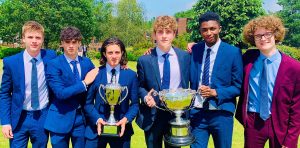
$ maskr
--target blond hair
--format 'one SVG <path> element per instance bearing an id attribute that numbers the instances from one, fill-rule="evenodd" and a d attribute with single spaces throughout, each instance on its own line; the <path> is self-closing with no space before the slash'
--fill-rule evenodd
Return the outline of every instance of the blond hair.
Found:
<path id="1" fill-rule="evenodd" d="M 42 25 L 35 21 L 29 21 L 25 23 L 22 28 L 22 37 L 24 37 L 26 32 L 31 31 L 29 32 L 33 31 L 36 31 L 42 33 L 43 37 L 44 35 L 44 27 Z"/>
<path id="2" fill-rule="evenodd" d="M 177 31 L 177 23 L 175 18 L 171 16 L 158 16 L 154 22 L 153 27 L 153 32 L 155 33 L 158 31 L 156 30 L 163 29 L 170 29 L 174 31 L 175 34 Z"/>

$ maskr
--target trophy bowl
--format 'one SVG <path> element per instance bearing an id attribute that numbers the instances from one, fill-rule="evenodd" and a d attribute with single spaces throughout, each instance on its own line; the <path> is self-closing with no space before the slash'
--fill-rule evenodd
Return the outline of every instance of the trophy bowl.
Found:
<path id="1" fill-rule="evenodd" d="M 104 102 L 110 105 L 110 115 L 106 125 L 102 126 L 102 136 L 107 136 L 118 137 L 121 130 L 121 128 L 120 126 L 116 126 L 117 121 L 114 116 L 114 111 L 115 105 L 120 104 L 126 98 L 128 93 L 128 89 L 125 85 L 123 88 L 120 84 L 114 83 L 109 83 L 105 86 L 101 84 L 98 89 L 100 97 L 104 100 Z M 126 92 L 124 97 L 121 96 L 121 95 L 124 90 Z M 103 96 L 102 91 L 103 89 L 105 95 L 106 96 Z"/>
<path id="2" fill-rule="evenodd" d="M 170 132 L 165 135 L 164 136 L 164 140 L 169 144 L 172 146 L 186 146 L 191 144 L 195 141 L 195 137 L 190 133 L 189 129 L 190 121 L 186 119 L 181 118 L 181 116 L 186 110 L 190 109 L 194 101 L 195 96 L 197 92 L 193 90 L 189 89 L 184 89 L 181 88 L 177 89 L 167 89 L 163 90 L 158 93 L 156 92 L 160 97 L 163 103 L 162 103 L 165 108 L 169 111 L 173 113 L 175 113 L 176 118 L 168 122 L 171 126 Z M 163 109 L 159 107 L 158 107 L 156 108 Z"/>

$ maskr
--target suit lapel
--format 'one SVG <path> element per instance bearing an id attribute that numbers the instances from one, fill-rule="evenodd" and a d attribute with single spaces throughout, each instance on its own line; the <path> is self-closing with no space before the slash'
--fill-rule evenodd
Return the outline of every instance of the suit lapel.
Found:
<path id="1" fill-rule="evenodd" d="M 183 83 L 185 83 L 183 76 L 183 74 L 185 69 L 184 65 L 185 61 L 184 60 L 184 56 L 183 56 L 179 53 L 179 49 L 175 48 L 173 48 L 177 56 L 179 65 L 181 80 L 180 84 L 181 82 L 181 87 L 183 87 L 187 85 Z"/>
<path id="2" fill-rule="evenodd" d="M 280 84 L 282 84 L 285 76 L 285 72 L 288 70 L 285 68 L 289 66 L 286 65 L 287 63 L 286 59 L 287 60 L 285 55 L 281 53 L 282 57 L 282 58 L 278 71 L 275 82 L 273 95 L 273 99 L 274 99 L 278 92 L 278 91 Z"/>
<path id="3" fill-rule="evenodd" d="M 22 52 L 20 52 L 18 56 L 20 57 L 16 59 L 19 60 L 15 63 L 19 63 L 15 65 L 17 65 L 17 70 L 20 71 L 15 74 L 19 74 L 20 85 L 21 89 L 20 87 L 21 91 L 21 96 L 25 96 L 25 77 L 24 60 L 23 55 L 24 51 Z M 26 98 L 22 97 L 24 101 L 24 99 Z"/>
<path id="4" fill-rule="evenodd" d="M 82 57 L 80 56 L 78 56 L 78 58 L 80 66 L 81 72 L 81 77 L 80 75 L 81 79 L 82 81 L 85 77 L 86 73 L 88 73 L 87 69 L 85 68 L 85 64 Z"/>
<path id="5" fill-rule="evenodd" d="M 159 91 L 161 88 L 161 80 L 159 71 L 158 60 L 156 49 L 154 49 L 152 53 L 151 51 L 151 59 L 150 63 L 152 66 L 154 74 L 156 78 L 157 83 L 159 87 Z"/>
<path id="6" fill-rule="evenodd" d="M 223 42 L 221 42 L 217 52 L 216 55 L 215 61 L 214 64 L 212 71 L 211 80 L 211 84 L 214 84 L 215 79 L 217 74 L 218 74 L 218 69 L 220 69 L 220 66 L 224 65 L 222 63 L 225 53 L 224 55 L 224 53 L 225 51 Z"/>
<path id="7" fill-rule="evenodd" d="M 198 46 L 200 46 L 199 49 L 195 49 L 199 51 L 199 59 L 197 60 L 199 60 L 197 68 L 197 76 L 196 74 L 198 85 L 196 86 L 199 86 L 201 82 L 200 81 L 200 75 L 202 72 L 202 66 L 203 62 L 202 64 L 203 59 L 203 55 L 205 50 L 205 43 L 203 42 Z"/>
<path id="8" fill-rule="evenodd" d="M 64 55 L 61 55 L 60 58 L 60 62 L 62 65 L 62 71 L 65 71 L 66 72 L 68 77 L 70 81 L 75 82 L 75 80 L 74 75 L 70 66 L 67 60 Z"/>

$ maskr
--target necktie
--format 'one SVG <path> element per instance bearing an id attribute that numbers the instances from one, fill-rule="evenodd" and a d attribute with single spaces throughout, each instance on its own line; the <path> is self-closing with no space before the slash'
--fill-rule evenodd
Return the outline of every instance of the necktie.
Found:
<path id="1" fill-rule="evenodd" d="M 37 68 L 36 65 L 37 60 L 36 58 L 32 58 L 30 61 L 32 62 L 32 66 L 31 81 L 31 106 L 34 110 L 38 109 L 39 105 L 39 101 L 38 86 Z"/>
<path id="2" fill-rule="evenodd" d="M 202 85 L 208 86 L 209 84 L 209 76 L 210 60 L 210 55 L 211 49 L 209 48 L 208 47 L 205 60 L 204 67 L 202 75 Z"/>
<path id="3" fill-rule="evenodd" d="M 69 62 L 72 64 L 73 68 L 73 73 L 76 80 L 80 80 L 80 78 L 77 66 L 77 61 L 74 60 L 74 61 Z"/>
<path id="4" fill-rule="evenodd" d="M 268 94 L 268 86 L 267 69 L 267 59 L 264 59 L 263 61 L 263 65 L 261 78 L 260 82 L 259 86 L 260 84 L 260 116 L 263 120 L 267 120 L 269 117 L 269 110 L 270 106 L 269 99 L 270 101 Z"/>
<path id="5" fill-rule="evenodd" d="M 163 68 L 163 72 L 162 85 L 162 89 L 169 89 L 170 83 L 170 63 L 168 57 L 169 59 L 169 54 L 167 53 L 165 54 L 161 55 L 165 58 Z"/>
<path id="6" fill-rule="evenodd" d="M 111 71 L 111 81 L 109 82 L 114 83 L 116 82 L 116 80 L 115 76 L 116 78 L 116 71 L 117 70 L 113 69 Z M 113 78 L 115 78 L 115 80 L 115 82 L 113 82 Z"/>

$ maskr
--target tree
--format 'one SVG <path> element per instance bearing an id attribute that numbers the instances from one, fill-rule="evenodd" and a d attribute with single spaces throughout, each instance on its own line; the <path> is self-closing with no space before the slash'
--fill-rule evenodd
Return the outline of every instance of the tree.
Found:
<path id="1" fill-rule="evenodd" d="M 300 1 L 298 0 L 278 0 L 278 4 L 282 6 L 282 10 L 278 12 L 279 16 L 282 18 L 286 28 L 287 28 L 287 33 L 284 41 L 282 42 L 287 45 L 296 47 L 300 47 Z"/>
<path id="2" fill-rule="evenodd" d="M 220 35 L 221 39 L 231 44 L 241 46 L 242 44 L 241 34 L 243 27 L 249 20 L 265 13 L 262 7 L 262 0 L 225 0 L 227 1 L 221 0 L 208 0 L 204 1 L 200 0 L 194 5 L 193 9 L 194 13 L 193 20 L 189 21 L 188 26 L 192 31 L 191 36 L 191 40 L 197 41 L 201 40 L 201 36 L 199 32 L 199 28 L 198 19 L 200 15 L 206 13 L 204 12 L 210 11 L 215 12 L 219 14 L 221 18 L 221 22 L 222 30 Z"/>
<path id="3" fill-rule="evenodd" d="M 0 36 L 3 36 L 5 40 L 11 38 L 17 34 L 21 34 L 21 27 L 25 22 L 30 20 L 34 20 L 42 24 L 45 28 L 45 46 L 48 47 L 57 48 L 59 43 L 59 35 L 62 28 L 68 26 L 73 26 L 78 27 L 81 31 L 84 38 L 84 42 L 86 42 L 92 38 L 95 27 L 95 19 L 92 12 L 93 0 L 75 0 L 71 1 L 65 0 L 42 0 L 44 1 L 36 0 L 5 0 L 0 6 L 0 15 L 1 13 L 0 21 L 3 25 L 0 26 Z"/>
<path id="4" fill-rule="evenodd" d="M 175 18 L 192 18 L 194 13 L 193 14 L 193 9 L 189 9 L 191 10 L 183 11 L 175 13 Z"/>

